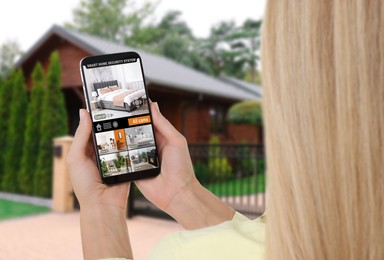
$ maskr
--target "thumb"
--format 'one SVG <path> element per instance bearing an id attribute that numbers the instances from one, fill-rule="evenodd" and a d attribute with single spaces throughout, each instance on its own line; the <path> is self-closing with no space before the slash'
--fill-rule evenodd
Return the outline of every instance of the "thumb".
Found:
<path id="1" fill-rule="evenodd" d="M 75 134 L 74 138 L 69 154 L 69 156 L 78 156 L 85 155 L 89 144 L 90 135 L 91 133 L 92 123 L 88 112 L 84 109 L 80 109 L 79 114 L 80 118 L 80 122 Z"/>
<path id="2" fill-rule="evenodd" d="M 171 139 L 177 136 L 181 135 L 175 128 L 161 113 L 158 106 L 157 102 L 151 102 L 151 108 L 153 120 L 154 125 L 159 134 L 163 136 L 167 139 Z"/>

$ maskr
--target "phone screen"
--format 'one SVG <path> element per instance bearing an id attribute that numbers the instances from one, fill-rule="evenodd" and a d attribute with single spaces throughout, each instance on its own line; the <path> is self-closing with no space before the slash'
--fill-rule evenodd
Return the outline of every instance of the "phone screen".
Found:
<path id="1" fill-rule="evenodd" d="M 98 167 L 104 182 L 112 184 L 154 176 L 160 172 L 159 160 L 155 136 L 149 104 L 148 95 L 140 56 L 134 52 L 112 54 L 88 57 L 83 59 L 80 63 L 87 106 L 93 122 L 93 133 Z"/>

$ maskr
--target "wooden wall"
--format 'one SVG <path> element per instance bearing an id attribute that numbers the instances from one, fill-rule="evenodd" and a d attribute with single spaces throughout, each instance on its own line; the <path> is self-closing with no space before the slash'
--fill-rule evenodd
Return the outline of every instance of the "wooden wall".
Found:
<path id="1" fill-rule="evenodd" d="M 184 134 L 189 143 L 207 143 L 214 134 L 211 132 L 210 109 L 214 106 L 222 106 L 226 111 L 234 101 L 203 97 L 200 93 L 189 93 L 170 87 L 151 84 L 149 87 L 149 96 L 153 101 L 157 101 L 162 113 L 175 127 L 179 131 Z M 80 60 L 84 57 L 92 54 L 68 41 L 63 39 L 56 35 L 52 35 L 49 39 L 38 48 L 34 50 L 33 54 L 22 65 L 28 89 L 32 87 L 31 78 L 31 73 L 36 62 L 40 61 L 47 72 L 49 64 L 49 57 L 52 51 L 58 50 L 62 67 L 62 86 L 65 96 L 67 109 L 69 117 L 69 130 L 70 134 L 74 134 L 79 120 L 78 114 L 78 110 L 84 106 L 84 96 L 82 92 L 82 87 L 79 64 Z M 245 140 L 250 143 L 258 143 L 262 142 L 259 128 L 247 126 L 238 126 L 227 124 L 219 136 L 222 143 L 239 143 Z"/>

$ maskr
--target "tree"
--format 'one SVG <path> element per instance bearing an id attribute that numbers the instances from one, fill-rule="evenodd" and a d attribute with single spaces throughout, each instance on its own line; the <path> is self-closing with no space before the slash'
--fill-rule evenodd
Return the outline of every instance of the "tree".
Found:
<path id="1" fill-rule="evenodd" d="M 2 190 L 13 192 L 18 191 L 17 182 L 17 174 L 20 169 L 20 162 L 24 141 L 24 133 L 26 117 L 25 110 L 27 107 L 27 95 L 24 77 L 22 71 L 18 71 L 13 78 L 12 91 L 12 98 L 7 102 L 11 102 L 10 112 L 6 137 L 6 141 L 8 144 L 7 148 L 4 152 L 4 157 L 3 164 L 4 173 L 2 181 Z"/>
<path id="2" fill-rule="evenodd" d="M 0 85 L 0 128 L 1 129 L 0 134 L 0 185 L 4 174 L 4 155 L 6 150 L 8 149 L 7 134 L 9 123 L 10 110 L 12 103 L 12 97 L 13 81 L 14 73 L 11 73 L 7 80 L 2 79 Z"/>
<path id="3" fill-rule="evenodd" d="M 73 23 L 67 23 L 65 27 L 98 36 L 103 38 L 162 55 L 193 68 L 209 73 L 211 72 L 209 67 L 196 50 L 198 43 L 187 24 L 180 19 L 181 13 L 178 11 L 170 11 L 165 14 L 158 23 L 153 22 L 152 17 L 156 6 L 147 1 L 141 5 L 137 5 L 135 0 L 82 0 L 79 7 L 76 8 L 73 13 L 74 19 Z"/>
<path id="4" fill-rule="evenodd" d="M 260 59 L 258 52 L 260 45 L 260 38 L 261 20 L 257 20 L 247 19 L 242 26 L 237 29 L 233 36 L 232 49 L 236 51 L 238 55 L 237 59 L 241 60 L 243 63 L 243 68 L 245 75 L 249 77 L 249 81 L 253 83 L 260 83 L 258 77 L 259 75 L 257 67 L 257 64 Z"/>
<path id="5" fill-rule="evenodd" d="M 176 11 L 170 11 L 164 16 L 156 27 L 156 31 L 160 37 L 156 40 L 158 48 L 157 47 L 157 52 L 171 59 L 188 66 L 207 73 L 211 73 L 210 69 L 198 53 L 199 41 L 193 35 L 191 30 L 187 24 L 180 17 L 182 12 Z"/>
<path id="6" fill-rule="evenodd" d="M 259 21 L 248 19 L 240 26 L 236 26 L 235 22 L 230 22 L 224 21 L 213 27 L 208 38 L 201 40 L 201 44 L 200 53 L 210 65 L 215 76 L 224 75 L 235 77 L 244 80 L 247 74 L 251 82 L 256 83 L 257 75 L 257 63 L 259 59 L 258 52 L 260 46 L 259 41 L 261 21 Z"/>
<path id="7" fill-rule="evenodd" d="M 221 22 L 220 24 L 212 28 L 211 29 L 209 37 L 201 40 L 201 48 L 200 52 L 212 69 L 213 75 L 217 76 L 222 74 L 223 68 L 225 62 L 229 61 L 230 51 L 229 45 L 227 43 L 229 37 L 233 32 L 236 25 L 232 22 Z M 232 71 L 230 74 L 234 74 Z"/>
<path id="8" fill-rule="evenodd" d="M 21 162 L 21 167 L 18 179 L 20 191 L 25 194 L 32 194 L 33 190 L 33 177 L 37 164 L 39 149 L 39 143 L 40 135 L 39 131 L 40 125 L 40 120 L 42 112 L 42 106 L 44 94 L 44 85 L 45 81 L 44 76 L 44 72 L 41 64 L 37 63 L 34 68 L 32 75 L 32 79 L 33 85 L 30 96 L 30 100 L 27 111 L 28 111 L 25 131 L 24 136 L 25 144 L 24 144 Z"/>
<path id="9" fill-rule="evenodd" d="M 53 138 L 67 134 L 67 117 L 64 98 L 61 88 L 61 68 L 58 52 L 52 52 L 50 59 L 50 64 L 47 76 L 47 87 L 43 98 L 41 118 L 39 132 L 40 132 L 39 149 L 36 171 L 34 175 L 34 194 L 38 196 L 47 197 L 51 196 L 52 167 L 53 149 L 52 142 L 53 144 Z"/>
<path id="10" fill-rule="evenodd" d="M 0 46 L 0 76 L 2 77 L 6 77 L 11 71 L 14 65 L 17 58 L 22 54 L 21 49 L 17 41 L 7 41 Z"/>
<path id="11" fill-rule="evenodd" d="M 72 23 L 67 23 L 66 27 L 138 48 L 162 55 L 197 70 L 216 76 L 225 75 L 248 80 L 254 83 L 258 83 L 258 76 L 257 67 L 260 29 L 261 21 L 249 20 L 245 21 L 243 25 L 239 26 L 232 22 L 223 22 L 212 28 L 210 36 L 206 39 L 197 39 L 193 34 L 187 23 L 182 20 L 180 11 L 169 11 L 162 17 L 158 23 L 154 22 L 153 16 L 156 6 L 147 1 L 138 6 L 135 0 L 82 0 L 79 7 L 74 10 Z"/>
<path id="12" fill-rule="evenodd" d="M 133 31 L 141 27 L 145 21 L 152 15 L 154 7 L 148 0 L 139 6 L 135 0 L 82 0 L 77 8 L 73 11 L 73 23 L 67 23 L 66 28 L 75 29 L 81 32 L 85 32 L 94 35 L 113 41 L 122 43 L 127 41 L 127 39 L 131 37 Z"/>
<path id="13" fill-rule="evenodd" d="M 50 65 L 47 76 L 47 91 L 49 98 L 49 106 L 51 109 L 51 111 L 43 111 L 43 113 L 48 113 L 52 121 L 51 127 L 53 132 L 53 137 L 59 137 L 68 134 L 68 117 L 66 108 L 64 95 L 61 88 L 61 67 L 60 60 L 58 52 L 53 52 L 50 57 Z"/>
<path id="14" fill-rule="evenodd" d="M 189 42 L 194 39 L 190 29 L 186 23 L 180 19 L 181 12 L 177 11 L 168 11 L 164 16 L 157 25 L 151 25 L 133 32 L 133 34 L 130 40 L 138 47 L 149 48 L 155 50 L 155 52 L 163 54 L 163 55 L 175 60 L 181 60 L 183 57 L 182 53 L 187 50 L 188 50 Z M 151 37 L 146 37 L 146 41 L 139 41 L 144 37 L 140 37 L 144 33 L 148 34 L 148 28 L 150 28 Z"/>

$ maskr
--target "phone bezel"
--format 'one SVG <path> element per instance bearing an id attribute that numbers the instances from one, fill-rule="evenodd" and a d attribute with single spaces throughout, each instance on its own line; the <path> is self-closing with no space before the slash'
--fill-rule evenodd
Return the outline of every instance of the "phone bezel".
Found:
<path id="1" fill-rule="evenodd" d="M 104 176 L 102 172 L 100 157 L 97 147 L 96 134 L 92 126 L 92 133 L 93 143 L 95 151 L 96 161 L 100 176 L 104 184 L 110 184 L 108 185 L 132 181 L 147 178 L 154 177 L 161 173 L 161 162 L 158 149 L 155 131 L 152 118 L 152 111 L 148 102 L 148 111 L 151 118 L 151 122 L 149 124 L 151 125 L 153 132 L 154 142 L 156 149 L 156 155 L 158 159 L 158 167 L 156 168 L 139 171 L 136 171 L 118 175 L 108 176 Z M 90 101 L 90 97 L 86 85 L 86 81 L 83 66 L 96 63 L 112 61 L 123 59 L 127 59 L 134 58 L 139 59 L 142 75 L 144 83 L 144 88 L 146 95 L 149 101 L 148 88 L 145 79 L 145 75 L 141 56 L 138 53 L 130 51 L 132 52 L 127 52 L 90 56 L 83 58 L 80 62 L 80 68 L 81 76 L 82 80 L 83 90 L 85 97 L 86 106 L 91 118 L 93 124 L 92 115 L 91 106 Z"/>

